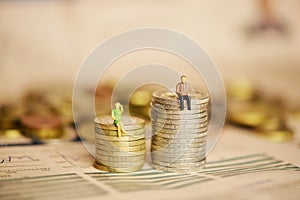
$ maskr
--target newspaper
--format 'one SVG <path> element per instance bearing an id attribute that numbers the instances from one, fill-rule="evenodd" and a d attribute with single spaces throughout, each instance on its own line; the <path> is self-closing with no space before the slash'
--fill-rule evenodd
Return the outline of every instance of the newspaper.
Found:
<path id="1" fill-rule="evenodd" d="M 48 145 L 12 147 L 6 147 L 0 148 L 0 200 L 21 199 L 139 199 L 198 199 L 202 198 L 209 199 L 284 199 L 299 199 L 300 189 L 300 159 L 299 155 L 300 150 L 296 142 L 284 143 L 274 143 L 241 130 L 232 128 L 226 128 L 219 142 L 213 152 L 208 156 L 205 168 L 198 173 L 184 174 L 168 173 L 152 169 L 148 162 L 141 171 L 133 173 L 111 173 L 98 170 L 93 167 L 94 158 L 86 150 L 80 142 L 65 143 L 52 146 Z"/>

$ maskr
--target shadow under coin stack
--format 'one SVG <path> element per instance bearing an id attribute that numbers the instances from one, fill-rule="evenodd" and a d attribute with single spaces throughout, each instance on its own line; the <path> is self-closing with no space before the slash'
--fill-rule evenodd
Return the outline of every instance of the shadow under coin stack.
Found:
<path id="1" fill-rule="evenodd" d="M 208 113 L 207 106 L 208 108 L 209 97 L 207 93 L 195 91 L 191 98 L 191 110 L 187 110 L 187 106 L 185 104 L 185 109 L 181 111 L 180 108 L 180 104 L 176 94 L 166 91 L 158 91 L 153 93 L 151 110 L 152 128 L 151 154 L 152 164 L 153 168 L 164 171 L 182 173 L 196 172 L 203 168 L 206 160 L 205 154 L 206 142 L 206 138 L 208 127 Z"/>
<path id="2" fill-rule="evenodd" d="M 126 116 L 122 117 L 123 128 L 125 132 L 122 132 L 122 137 L 118 137 L 117 127 L 113 125 L 113 119 L 109 116 L 102 116 L 95 119 L 95 130 L 96 134 L 95 141 L 96 150 L 95 159 L 95 167 L 100 170 L 112 172 L 133 172 L 142 169 L 145 161 L 146 151 L 146 144 L 145 133 L 144 128 L 145 124 L 144 120 L 139 118 Z"/>

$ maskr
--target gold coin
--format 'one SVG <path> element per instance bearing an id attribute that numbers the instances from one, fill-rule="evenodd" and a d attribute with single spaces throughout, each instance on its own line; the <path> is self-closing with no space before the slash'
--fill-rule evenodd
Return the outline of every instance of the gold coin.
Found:
<path id="1" fill-rule="evenodd" d="M 145 137 L 145 135 L 144 134 L 140 135 L 130 136 L 117 137 L 113 136 L 107 136 L 99 134 L 96 134 L 96 140 L 112 141 L 122 142 L 131 141 L 135 141 L 140 139 L 144 139 Z"/>
<path id="2" fill-rule="evenodd" d="M 62 128 L 52 129 L 33 129 L 23 128 L 21 131 L 23 135 L 24 135 L 33 139 L 41 140 L 46 139 L 51 139 L 60 138 L 64 133 L 63 129 Z"/>
<path id="3" fill-rule="evenodd" d="M 257 127 L 259 129 L 257 130 L 264 131 L 271 131 L 278 130 L 282 127 L 284 122 L 280 114 L 279 116 L 277 115 L 273 115 L 275 116 L 271 116 L 266 119 L 265 120 L 264 122 Z"/>
<path id="4" fill-rule="evenodd" d="M 300 107 L 296 107 L 298 108 L 295 108 L 292 110 L 288 112 L 288 115 L 293 119 L 299 121 L 300 119 Z"/>
<path id="5" fill-rule="evenodd" d="M 143 90 L 139 90 L 139 91 L 134 92 L 130 99 L 130 104 L 131 104 L 138 107 L 143 107 L 148 106 L 150 101 L 151 101 L 151 94 L 148 92 Z"/>
<path id="6" fill-rule="evenodd" d="M 259 133 L 260 135 L 269 139 L 273 141 L 279 142 L 283 142 L 288 141 L 292 139 L 294 134 L 292 130 L 288 129 L 280 129 L 282 130 L 265 131 L 260 131 Z"/>
<path id="7" fill-rule="evenodd" d="M 118 136 L 118 134 L 117 130 L 111 130 L 101 129 L 97 127 L 95 127 L 95 129 L 96 133 L 108 136 Z M 122 136 L 132 136 L 145 134 L 145 130 L 143 129 L 138 129 L 136 130 L 129 130 L 125 132 L 122 132 Z"/>
<path id="8" fill-rule="evenodd" d="M 244 77 L 238 77 L 233 79 L 232 79 L 228 85 L 227 86 L 227 91 L 228 97 L 236 100 L 243 101 L 248 101 L 254 98 L 255 96 L 255 89 L 253 83 L 248 79 Z"/>
<path id="9" fill-rule="evenodd" d="M 266 103 L 262 102 L 235 102 L 234 104 L 230 104 L 228 107 L 228 114 L 227 116 L 230 121 L 236 124 L 244 126 L 253 127 L 257 127 L 262 124 L 263 124 L 266 119 L 268 118 L 270 105 Z"/>
<path id="10" fill-rule="evenodd" d="M 123 125 L 123 129 L 126 131 L 127 130 L 132 130 L 141 129 L 144 127 L 145 123 L 145 122 L 143 119 L 135 117 L 123 116 L 121 122 L 122 120 Z M 114 124 L 113 125 L 114 121 L 111 117 L 112 116 L 99 116 L 101 117 L 97 117 L 94 122 L 95 123 L 95 127 L 98 127 L 102 129 L 111 130 L 117 130 L 117 128 Z"/>
<path id="11" fill-rule="evenodd" d="M 94 162 L 94 166 L 95 168 L 103 171 L 114 172 L 122 172 L 126 173 L 138 171 L 142 169 L 143 167 L 143 165 L 139 166 L 132 167 L 128 168 L 115 168 L 106 166 L 99 164 L 96 162 Z"/>
<path id="12" fill-rule="evenodd" d="M 9 139 L 16 139 L 21 138 L 23 137 L 21 131 L 18 129 L 5 129 L 7 130 L 2 130 L 4 131 L 0 132 L 0 135 L 3 135 L 4 138 Z"/>
<path id="13" fill-rule="evenodd" d="M 21 132 L 26 136 L 37 140 L 48 139 L 60 138 L 64 133 L 62 122 L 59 116 L 53 115 L 47 115 L 33 114 L 29 115 L 27 114 L 22 116 L 20 120 L 22 127 Z"/>
<path id="14" fill-rule="evenodd" d="M 115 168 L 128 168 L 140 166 L 145 164 L 144 163 L 145 161 L 143 160 L 131 162 L 114 162 L 102 161 L 96 160 L 97 163 L 101 165 L 110 167 Z"/>
<path id="15" fill-rule="evenodd" d="M 62 122 L 59 116 L 53 115 L 42 115 L 34 114 L 32 115 L 23 115 L 20 120 L 22 125 L 27 128 L 32 129 L 52 129 L 61 128 L 62 126 Z"/>

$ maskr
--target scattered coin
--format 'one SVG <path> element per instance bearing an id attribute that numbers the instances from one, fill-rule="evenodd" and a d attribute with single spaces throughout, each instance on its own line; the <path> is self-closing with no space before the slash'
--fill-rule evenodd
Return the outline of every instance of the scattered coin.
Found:
<path id="1" fill-rule="evenodd" d="M 28 115 L 23 115 L 20 120 L 23 128 L 22 129 L 22 133 L 26 136 L 36 139 L 49 139 L 58 138 L 63 135 L 63 129 L 62 122 L 58 116 L 52 115 L 47 115 L 33 114 L 35 115 L 32 114 Z"/>

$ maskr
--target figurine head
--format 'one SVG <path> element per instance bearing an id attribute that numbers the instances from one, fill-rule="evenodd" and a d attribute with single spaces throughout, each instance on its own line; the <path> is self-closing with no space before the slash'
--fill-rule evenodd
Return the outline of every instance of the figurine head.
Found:
<path id="1" fill-rule="evenodd" d="M 187 82 L 187 79 L 186 75 L 182 75 L 181 78 L 181 82 L 183 82 L 183 83 Z"/>
<path id="2" fill-rule="evenodd" d="M 115 102 L 115 107 L 116 109 L 120 109 L 121 107 L 121 105 L 118 101 L 116 104 Z"/>

